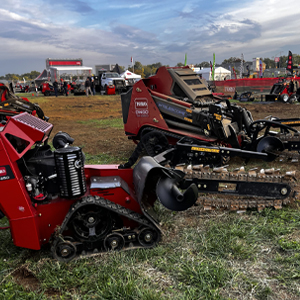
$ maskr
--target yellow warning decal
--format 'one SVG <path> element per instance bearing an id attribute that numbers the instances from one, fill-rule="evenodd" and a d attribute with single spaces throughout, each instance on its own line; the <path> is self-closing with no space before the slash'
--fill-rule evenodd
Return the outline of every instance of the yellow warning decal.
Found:
<path id="1" fill-rule="evenodd" d="M 193 122 L 192 119 L 190 119 L 186 117 L 183 119 L 185 120 L 192 123 Z"/>
<path id="2" fill-rule="evenodd" d="M 191 149 L 192 151 L 207 152 L 219 153 L 221 151 L 218 149 L 214 149 L 199 147 L 192 147 Z"/>
<path id="3" fill-rule="evenodd" d="M 207 126 L 208 130 L 210 130 L 210 125 L 208 123 Z"/>
<path id="4" fill-rule="evenodd" d="M 190 109 L 186 109 L 186 112 L 191 113 L 192 113 L 192 110 Z"/>
<path id="5" fill-rule="evenodd" d="M 9 106 L 9 104 L 7 103 L 5 103 L 4 106 Z"/>
<path id="6" fill-rule="evenodd" d="M 281 124 L 287 125 L 296 124 L 300 124 L 300 121 L 289 121 L 287 122 L 281 122 Z"/>
<path id="7" fill-rule="evenodd" d="M 214 113 L 214 115 L 217 120 L 221 120 L 222 118 L 222 116 L 218 114 Z"/>

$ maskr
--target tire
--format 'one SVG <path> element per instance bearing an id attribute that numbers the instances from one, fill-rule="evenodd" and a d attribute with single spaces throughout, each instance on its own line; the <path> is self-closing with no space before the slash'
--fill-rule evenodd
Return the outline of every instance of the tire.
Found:
<path id="1" fill-rule="evenodd" d="M 288 94 L 283 94 L 280 96 L 280 100 L 285 103 L 290 103 L 290 98 Z"/>
<path id="2" fill-rule="evenodd" d="M 169 148 L 169 145 L 167 137 L 162 133 L 154 130 L 142 135 L 141 140 L 142 143 L 146 151 L 149 156 L 153 157 L 161 153 Z"/>
<path id="3" fill-rule="evenodd" d="M 45 91 L 44 96 L 50 96 L 50 91 L 46 90 L 48 91 Z"/>

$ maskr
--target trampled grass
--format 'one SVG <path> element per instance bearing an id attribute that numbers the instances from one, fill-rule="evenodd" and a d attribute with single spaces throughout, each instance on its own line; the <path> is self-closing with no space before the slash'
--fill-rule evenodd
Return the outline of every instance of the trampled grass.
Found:
<path id="1" fill-rule="evenodd" d="M 79 122 L 77 123 L 89 125 L 94 125 L 95 127 L 104 128 L 115 128 L 122 129 L 124 126 L 122 118 L 114 118 L 110 119 L 96 119 L 81 121 L 82 120 L 76 122 Z"/>
<path id="2" fill-rule="evenodd" d="M 196 206 L 185 212 L 171 212 L 158 205 L 157 208 L 164 233 L 162 240 L 156 248 L 131 250 L 126 252 L 106 253 L 93 257 L 71 261 L 67 264 L 55 261 L 51 257 L 50 250 L 48 246 L 39 251 L 34 251 L 16 247 L 13 243 L 9 230 L 0 230 L 0 300 L 15 299 L 133 299 L 141 300 L 168 299 L 256 299 L 260 300 L 283 299 L 300 299 L 300 217 L 298 207 L 279 210 L 267 209 L 260 213 L 252 211 L 242 214 L 219 211 L 207 213 Z M 114 163 L 118 159 L 107 154 L 91 155 L 86 152 L 86 164 L 105 164 Z M 95 122 L 94 126 L 104 127 L 123 126 L 122 120 L 109 118 L 102 123 L 93 120 L 84 122 Z M 4 217 L 0 222 L 0 227 L 8 224 Z M 36 97 L 41 102 L 51 98 Z M 268 167 L 262 162 L 257 162 L 257 166 Z"/>
<path id="3" fill-rule="evenodd" d="M 8 230 L 0 232 L 1 249 L 0 254 L 0 288 L 3 292 L 0 299 L 300 299 L 300 222 L 299 211 L 288 208 L 277 211 L 267 209 L 261 213 L 251 212 L 242 215 L 223 211 L 197 215 L 198 208 L 194 207 L 185 213 L 173 213 L 163 208 L 159 207 L 164 234 L 163 240 L 156 248 L 134 250 L 123 252 L 101 254 L 95 257 L 77 260 L 66 264 L 52 260 L 48 247 L 38 252 L 14 247 Z M 19 268 L 24 276 L 23 281 L 16 275 Z M 25 285 L 26 273 L 29 286 Z M 3 218 L 0 223 L 6 223 Z"/>

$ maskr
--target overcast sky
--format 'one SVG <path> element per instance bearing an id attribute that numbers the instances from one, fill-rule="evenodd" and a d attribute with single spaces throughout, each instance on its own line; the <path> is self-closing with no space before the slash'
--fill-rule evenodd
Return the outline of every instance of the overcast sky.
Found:
<path id="1" fill-rule="evenodd" d="M 300 6 L 298 1 L 286 2 L 279 0 L 254 0 L 250 1 L 232 0 L 188 0 L 184 1 L 170 0 L 108 0 L 104 1 L 94 0 L 85 1 L 81 0 L 1 0 L 0 12 L 1 74 L 14 73 L 20 74 L 34 70 L 41 71 L 45 68 L 45 58 L 82 58 L 85 66 L 93 67 L 97 64 L 116 63 L 127 68 L 131 57 L 144 65 L 160 62 L 165 65 L 175 66 L 179 62 L 184 62 L 184 56 L 186 52 L 188 65 L 212 60 L 214 52 L 216 57 L 216 63 L 220 63 L 227 58 L 244 56 L 245 60 L 251 60 L 255 57 L 274 57 L 288 54 L 288 50 L 300 54 L 300 40 L 299 36 L 300 20 Z"/>

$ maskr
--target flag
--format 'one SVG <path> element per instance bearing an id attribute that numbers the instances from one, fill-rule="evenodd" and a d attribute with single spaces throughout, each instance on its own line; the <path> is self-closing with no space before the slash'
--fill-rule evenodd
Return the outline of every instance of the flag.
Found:
<path id="1" fill-rule="evenodd" d="M 188 65 L 187 64 L 187 53 L 185 53 L 185 59 L 184 66 Z"/>
<path id="2" fill-rule="evenodd" d="M 131 55 L 131 65 L 133 62 L 133 57 Z"/>
<path id="3" fill-rule="evenodd" d="M 289 51 L 288 56 L 288 58 L 286 70 L 291 71 L 292 73 L 293 69 L 293 60 L 292 53 L 293 52 Z M 280 58 L 278 56 L 278 62 L 277 60 L 278 64 L 280 62 Z"/>
<path id="4" fill-rule="evenodd" d="M 232 67 L 234 73 L 235 79 L 237 79 L 236 72 L 234 67 Z"/>
<path id="5" fill-rule="evenodd" d="M 262 61 L 260 58 L 259 63 L 259 75 L 261 79 L 263 75 L 263 70 Z"/>
<path id="6" fill-rule="evenodd" d="M 214 82 L 214 78 L 215 66 L 215 53 L 213 53 L 213 58 L 212 73 L 212 79 Z"/>

